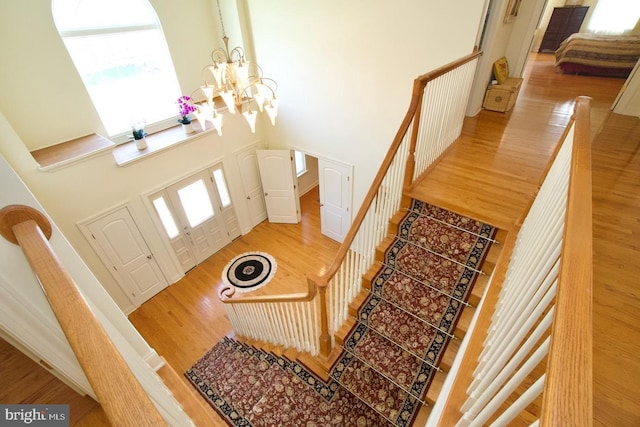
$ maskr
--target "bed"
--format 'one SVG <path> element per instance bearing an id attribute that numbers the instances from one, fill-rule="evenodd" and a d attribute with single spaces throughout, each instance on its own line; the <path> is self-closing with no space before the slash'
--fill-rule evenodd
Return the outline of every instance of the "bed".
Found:
<path id="1" fill-rule="evenodd" d="M 634 35 L 611 36 L 582 33 L 575 33 L 563 41 L 555 53 L 556 59 L 556 65 L 560 67 L 563 72 L 569 74 L 583 74 L 618 77 L 627 77 L 640 57 L 640 36 Z"/>

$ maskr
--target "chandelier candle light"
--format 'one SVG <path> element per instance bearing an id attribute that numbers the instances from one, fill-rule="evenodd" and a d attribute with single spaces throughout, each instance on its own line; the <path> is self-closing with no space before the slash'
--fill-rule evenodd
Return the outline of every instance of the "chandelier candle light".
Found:
<path id="1" fill-rule="evenodd" d="M 218 0 L 217 4 L 223 35 L 224 48 L 217 48 L 211 52 L 212 64 L 207 66 L 202 70 L 204 85 L 200 88 L 206 99 L 206 103 L 197 104 L 197 110 L 193 113 L 204 130 L 207 121 L 211 121 L 220 136 L 221 134 L 222 115 L 215 110 L 214 97 L 220 96 L 228 109 L 229 113 L 234 114 L 239 111 L 246 119 L 255 134 L 257 112 L 266 111 L 273 126 L 277 115 L 277 100 L 276 95 L 277 85 L 274 80 L 263 77 L 262 70 L 258 65 L 247 60 L 241 47 L 235 47 L 229 51 L 229 39 L 226 34 Z"/>

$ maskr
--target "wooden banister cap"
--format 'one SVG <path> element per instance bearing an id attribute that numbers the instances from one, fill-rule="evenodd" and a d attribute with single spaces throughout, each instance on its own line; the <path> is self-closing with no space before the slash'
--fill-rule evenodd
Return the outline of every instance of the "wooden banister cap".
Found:
<path id="1" fill-rule="evenodd" d="M 46 238 L 50 239 L 52 232 L 52 228 L 51 224 L 44 214 L 32 207 L 24 205 L 8 205 L 1 209 L 0 210 L 0 234 L 7 240 L 14 244 L 19 244 L 13 231 L 13 227 L 18 224 L 31 220 L 33 220 L 39 227 Z"/>

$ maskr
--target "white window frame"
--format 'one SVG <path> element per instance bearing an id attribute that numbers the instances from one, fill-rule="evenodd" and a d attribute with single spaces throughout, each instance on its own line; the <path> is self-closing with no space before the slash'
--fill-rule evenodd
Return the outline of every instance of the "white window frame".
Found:
<path id="1" fill-rule="evenodd" d="M 161 25 L 155 10 L 148 0 L 139 0 L 140 4 L 145 6 L 149 14 L 149 18 L 154 20 L 153 24 L 89 27 L 69 30 L 57 28 L 63 41 L 77 37 L 106 36 L 116 36 L 135 32 L 139 33 L 143 31 L 154 30 L 158 31 L 161 40 L 158 46 L 160 53 L 154 57 L 158 59 L 157 63 L 164 63 L 166 67 L 165 71 L 166 75 L 165 79 L 167 90 L 165 94 L 167 99 L 166 116 L 150 120 L 145 115 L 143 108 L 138 108 L 134 97 L 129 97 L 124 100 L 119 99 L 117 103 L 125 108 L 132 108 L 126 113 L 128 117 L 125 124 L 122 116 L 118 121 L 119 131 L 115 131 L 115 126 L 106 126 L 104 117 L 110 108 L 112 112 L 116 103 L 112 102 L 109 108 L 98 107 L 87 82 L 80 69 L 76 68 L 82 80 L 110 138 L 117 143 L 125 142 L 131 139 L 131 125 L 135 122 L 141 120 L 146 121 L 145 132 L 151 133 L 171 127 L 176 126 L 177 114 L 177 109 L 172 100 L 178 98 L 181 94 L 180 88 L 175 70 Z M 63 0 L 52 0 L 52 8 L 55 22 L 55 3 Z M 73 53 L 68 49 L 75 65 L 75 61 Z"/>

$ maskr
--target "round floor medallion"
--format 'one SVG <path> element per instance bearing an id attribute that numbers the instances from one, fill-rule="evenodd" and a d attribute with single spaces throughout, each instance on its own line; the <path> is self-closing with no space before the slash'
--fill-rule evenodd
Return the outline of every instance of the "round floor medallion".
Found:
<path id="1" fill-rule="evenodd" d="M 270 254 L 259 252 L 249 252 L 237 256 L 226 265 L 222 273 L 222 278 L 225 284 L 232 286 L 239 292 L 249 292 L 259 288 L 267 284 L 274 277 L 277 267 L 276 261 Z"/>

